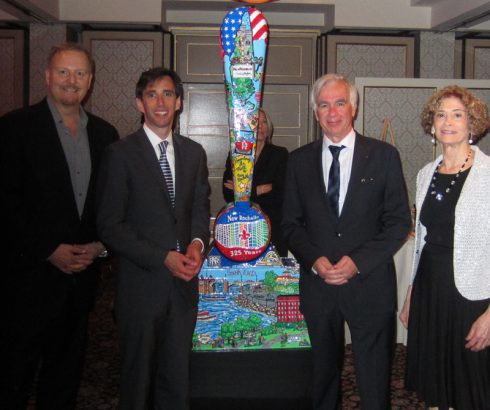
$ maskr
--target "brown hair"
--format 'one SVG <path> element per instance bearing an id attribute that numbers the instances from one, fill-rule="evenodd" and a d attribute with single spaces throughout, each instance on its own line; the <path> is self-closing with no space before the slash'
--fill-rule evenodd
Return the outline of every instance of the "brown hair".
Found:
<path id="1" fill-rule="evenodd" d="M 156 67 L 147 70 L 142 73 L 136 85 L 135 94 L 136 98 L 142 100 L 144 91 L 147 86 L 157 81 L 164 77 L 169 77 L 172 81 L 175 89 L 176 97 L 183 98 L 184 91 L 181 79 L 175 71 L 162 67 Z"/>
<path id="2" fill-rule="evenodd" d="M 468 115 L 468 124 L 469 130 L 472 134 L 472 138 L 474 142 L 483 137 L 490 126 L 487 104 L 477 97 L 465 88 L 455 85 L 451 85 L 443 88 L 433 93 L 424 106 L 421 116 L 421 125 L 426 133 L 430 135 L 433 124 L 435 112 L 438 110 L 443 100 L 450 97 L 455 97 L 459 99 L 465 107 Z"/>

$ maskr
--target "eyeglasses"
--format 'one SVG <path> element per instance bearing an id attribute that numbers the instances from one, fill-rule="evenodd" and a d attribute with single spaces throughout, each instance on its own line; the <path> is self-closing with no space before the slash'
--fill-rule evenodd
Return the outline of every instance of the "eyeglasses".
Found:
<path id="1" fill-rule="evenodd" d="M 78 69 L 76 70 L 70 70 L 66 68 L 53 68 L 53 69 L 58 76 L 63 78 L 67 78 L 74 74 L 77 79 L 85 79 L 89 74 L 90 73 L 85 70 Z"/>
<path id="2" fill-rule="evenodd" d="M 434 117 L 435 120 L 447 120 L 448 118 L 454 121 L 461 121 L 467 118 L 467 113 L 465 110 L 457 109 L 449 112 L 443 111 L 436 111 Z"/>

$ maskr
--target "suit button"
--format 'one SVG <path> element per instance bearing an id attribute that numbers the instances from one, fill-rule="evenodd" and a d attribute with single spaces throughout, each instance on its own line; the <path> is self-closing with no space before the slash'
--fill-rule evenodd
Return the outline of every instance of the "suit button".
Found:
<path id="1" fill-rule="evenodd" d="M 337 232 L 336 235 L 336 237 L 340 238 L 342 235 L 340 232 Z"/>

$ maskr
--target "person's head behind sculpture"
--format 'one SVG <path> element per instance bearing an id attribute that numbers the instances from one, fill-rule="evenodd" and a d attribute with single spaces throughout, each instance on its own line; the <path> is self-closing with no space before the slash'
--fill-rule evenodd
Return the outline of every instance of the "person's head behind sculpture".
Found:
<path id="1" fill-rule="evenodd" d="M 257 140 L 259 141 L 263 141 L 269 145 L 272 141 L 273 131 L 274 129 L 272 121 L 268 113 L 262 108 L 260 108 L 259 111 L 258 125 Z"/>

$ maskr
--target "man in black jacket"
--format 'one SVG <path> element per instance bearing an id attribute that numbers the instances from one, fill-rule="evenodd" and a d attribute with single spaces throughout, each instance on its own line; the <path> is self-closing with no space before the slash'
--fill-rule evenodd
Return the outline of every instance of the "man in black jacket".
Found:
<path id="1" fill-rule="evenodd" d="M 74 409 L 82 371 L 86 347 L 88 316 L 93 305 L 99 273 L 97 257 L 106 254 L 105 246 L 98 240 L 95 224 L 95 182 L 102 152 L 108 144 L 118 139 L 117 129 L 105 121 L 84 111 L 81 104 L 91 85 L 93 74 L 93 63 L 90 54 L 78 45 L 66 43 L 52 48 L 45 72 L 48 94 L 40 103 L 5 115 L 0 120 L 1 149 L 0 174 L 2 198 L 3 234 L 8 242 L 5 251 L 6 268 L 2 276 L 2 298 L 6 304 L 1 347 L 2 362 L 0 396 L 0 407 L 7 409 L 26 409 L 30 388 L 37 372 L 37 387 L 36 404 L 38 409 Z"/>
<path id="2" fill-rule="evenodd" d="M 357 90 L 343 76 L 328 74 L 318 79 L 312 89 L 312 100 L 315 116 L 323 131 L 323 138 L 300 148 L 292 153 L 288 164 L 283 215 L 283 231 L 290 249 L 301 265 L 300 288 L 300 306 L 306 321 L 311 341 L 314 361 L 313 397 L 315 410 L 332 410 L 341 408 L 341 392 L 340 377 L 344 347 L 344 320 L 348 324 L 351 332 L 358 385 L 363 409 L 382 410 L 390 408 L 389 384 L 392 352 L 394 341 L 394 326 L 396 302 L 396 279 L 393 255 L 407 237 L 410 226 L 410 216 L 406 191 L 399 154 L 393 146 L 358 134 L 352 126 L 357 107 Z"/>
<path id="3" fill-rule="evenodd" d="M 181 107 L 183 90 L 181 81 L 176 72 L 163 68 L 154 68 L 142 73 L 136 87 L 136 106 L 144 116 L 144 124 L 139 130 L 109 147 L 106 151 L 97 186 L 98 209 L 97 224 L 101 237 L 120 259 L 116 289 L 115 311 L 121 348 L 122 369 L 119 408 L 123 410 L 169 409 L 176 410 L 189 409 L 189 363 L 193 332 L 197 317 L 198 293 L 198 274 L 202 264 L 202 254 L 209 240 L 209 187 L 206 155 L 202 145 L 173 132 L 174 119 Z"/>

